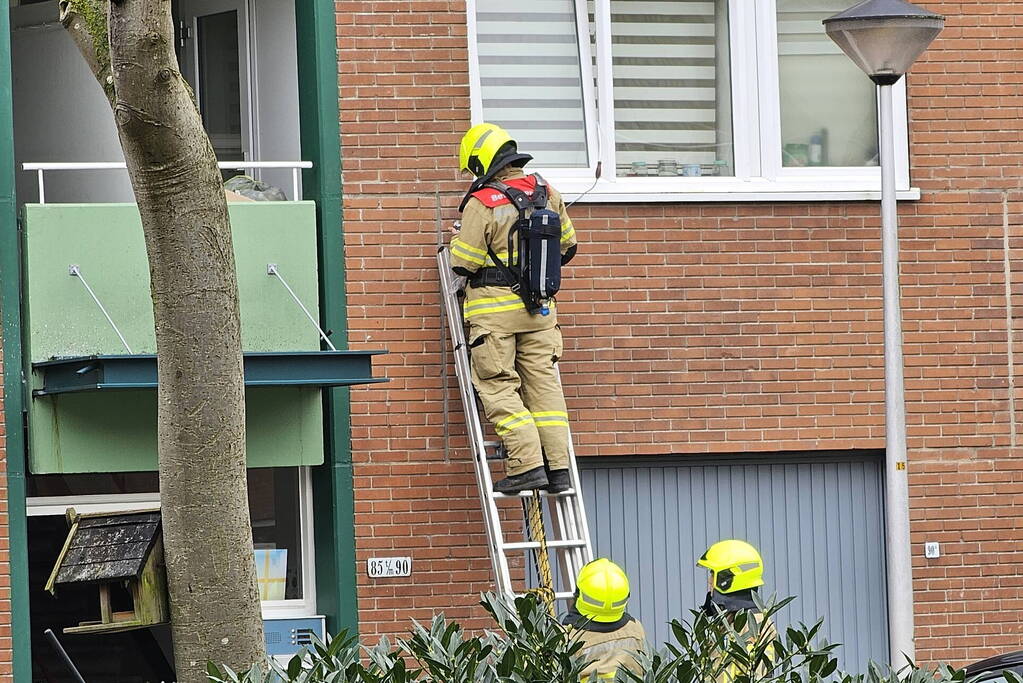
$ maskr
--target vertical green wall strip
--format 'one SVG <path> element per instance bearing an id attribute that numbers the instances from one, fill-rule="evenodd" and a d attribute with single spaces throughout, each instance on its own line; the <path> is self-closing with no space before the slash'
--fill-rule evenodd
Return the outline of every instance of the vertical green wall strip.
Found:
<path id="1" fill-rule="evenodd" d="M 28 587 L 25 458 L 25 438 L 22 416 L 24 397 L 22 370 L 19 241 L 15 200 L 15 172 L 9 11 L 0 12 L 0 312 L 2 319 L 4 374 L 3 381 L 6 433 L 6 457 L 12 623 L 13 679 L 19 681 L 31 681 L 31 644 Z"/>
<path id="2" fill-rule="evenodd" d="M 313 168 L 303 173 L 304 198 L 316 200 L 318 215 L 321 318 L 325 328 L 333 331 L 332 341 L 339 348 L 347 347 L 347 327 L 342 226 L 340 129 L 339 125 L 336 21 L 333 0 L 296 0 L 301 143 L 303 159 L 313 161 Z M 346 628 L 352 633 L 357 632 L 358 620 L 356 577 L 353 478 L 351 451 L 349 392 L 346 388 L 325 391 L 326 452 L 324 464 L 313 471 L 318 611 L 328 616 L 328 628 L 332 633 Z"/>

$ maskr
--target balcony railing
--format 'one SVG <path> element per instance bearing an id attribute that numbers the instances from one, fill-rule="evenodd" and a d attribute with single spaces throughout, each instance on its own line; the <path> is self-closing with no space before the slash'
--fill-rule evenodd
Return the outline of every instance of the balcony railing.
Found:
<path id="1" fill-rule="evenodd" d="M 33 171 L 37 172 L 38 192 L 38 203 L 45 204 L 45 185 L 44 172 L 53 171 L 114 170 L 126 170 L 126 162 L 29 162 L 23 164 L 23 169 L 27 171 Z M 292 169 L 292 196 L 296 201 L 301 199 L 302 195 L 301 183 L 301 170 L 312 168 L 312 161 L 228 161 L 217 163 L 220 169 L 225 170 Z"/>

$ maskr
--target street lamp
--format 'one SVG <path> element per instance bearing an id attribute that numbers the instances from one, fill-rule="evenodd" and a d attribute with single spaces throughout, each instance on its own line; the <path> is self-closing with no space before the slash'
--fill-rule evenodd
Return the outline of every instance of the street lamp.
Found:
<path id="1" fill-rule="evenodd" d="M 885 477 L 887 574 L 890 662 L 895 669 L 904 663 L 904 658 L 915 660 L 911 553 L 909 525 L 901 318 L 899 291 L 898 245 L 893 126 L 892 86 L 903 76 L 943 28 L 945 18 L 902 0 L 868 0 L 823 21 L 827 35 L 878 85 L 880 108 L 879 116 L 880 160 L 882 181 L 881 194 L 885 379 L 886 473 Z"/>

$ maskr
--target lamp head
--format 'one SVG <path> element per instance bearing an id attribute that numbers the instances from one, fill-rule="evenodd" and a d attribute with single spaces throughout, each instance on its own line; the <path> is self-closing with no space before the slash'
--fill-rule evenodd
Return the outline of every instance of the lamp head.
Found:
<path id="1" fill-rule="evenodd" d="M 891 85 L 904 75 L 944 27 L 944 17 L 902 0 L 867 0 L 822 21 L 827 34 L 877 85 Z"/>

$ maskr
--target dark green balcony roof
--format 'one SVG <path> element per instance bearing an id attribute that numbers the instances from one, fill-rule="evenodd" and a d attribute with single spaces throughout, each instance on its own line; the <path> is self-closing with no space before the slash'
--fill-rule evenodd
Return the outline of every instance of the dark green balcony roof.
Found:
<path id="1" fill-rule="evenodd" d="M 334 387 L 385 382 L 385 378 L 373 378 L 371 356 L 387 353 L 382 350 L 370 351 L 306 351 L 284 352 L 244 352 L 245 386 L 250 387 L 283 386 L 305 386 Z M 100 355 L 60 358 L 34 363 L 33 368 L 41 372 L 43 377 L 43 387 L 33 392 L 34 397 L 72 392 L 125 389 L 154 388 L 158 385 L 156 356 L 152 354 L 134 355 Z"/>

